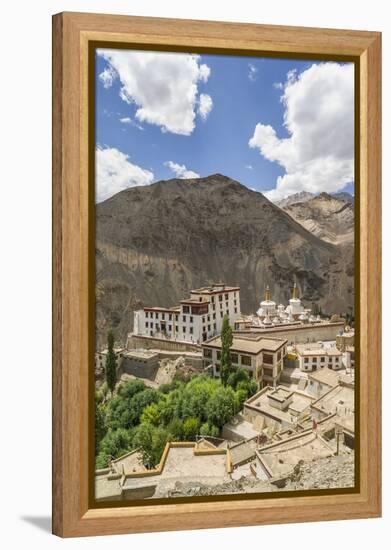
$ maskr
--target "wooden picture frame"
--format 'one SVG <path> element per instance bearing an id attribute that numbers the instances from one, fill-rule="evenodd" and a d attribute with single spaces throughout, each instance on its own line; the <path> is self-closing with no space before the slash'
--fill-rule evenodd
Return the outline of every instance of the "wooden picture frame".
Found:
<path id="1" fill-rule="evenodd" d="M 381 376 L 380 370 L 381 308 L 381 204 L 381 34 L 376 32 L 289 27 L 75 13 L 61 13 L 53 18 L 53 533 L 62 537 L 269 524 L 295 522 L 377 517 L 381 514 Z M 360 339 L 359 364 L 360 413 L 359 418 L 359 491 L 349 493 L 245 499 L 158 504 L 152 502 L 145 506 L 91 507 L 89 496 L 89 433 L 92 425 L 88 406 L 89 371 L 93 355 L 90 336 L 91 307 L 94 291 L 90 284 L 91 236 L 93 217 L 88 176 L 90 158 L 88 138 L 91 119 L 88 99 L 89 43 L 98 41 L 104 43 L 126 43 L 133 47 L 181 51 L 185 50 L 253 55 L 272 52 L 285 57 L 304 55 L 310 59 L 337 57 L 355 62 L 357 102 L 356 169 L 359 176 L 359 238 L 356 251 L 360 274 L 358 294 Z"/>

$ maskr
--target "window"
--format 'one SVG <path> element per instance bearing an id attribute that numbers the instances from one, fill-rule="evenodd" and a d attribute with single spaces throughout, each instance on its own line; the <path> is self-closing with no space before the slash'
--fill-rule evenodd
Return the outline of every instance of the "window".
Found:
<path id="1" fill-rule="evenodd" d="M 155 316 L 156 320 L 158 318 L 158 314 L 156 311 Z"/>
<path id="2" fill-rule="evenodd" d="M 172 329 L 172 325 L 168 325 L 168 330 L 171 331 Z"/>
<path id="3" fill-rule="evenodd" d="M 213 314 L 213 319 L 216 319 L 216 313 Z"/>
<path id="4" fill-rule="evenodd" d="M 223 315 L 223 313 L 221 310 L 220 312 L 220 316 L 222 319 Z"/>
<path id="5" fill-rule="evenodd" d="M 150 327 L 149 326 L 149 324 L 147 321 L 145 324 L 146 328 Z"/>
<path id="6" fill-rule="evenodd" d="M 178 317 L 180 316 L 176 315 L 175 316 L 175 321 L 178 321 Z"/>
<path id="7" fill-rule="evenodd" d="M 263 363 L 268 364 L 273 364 L 273 355 L 265 353 L 263 355 Z"/>
<path id="8" fill-rule="evenodd" d="M 206 358 L 212 358 L 212 350 L 210 349 L 204 348 L 203 352 L 203 356 Z"/>
<path id="9" fill-rule="evenodd" d="M 155 325 L 156 330 L 160 329 L 159 328 L 159 324 L 157 322 Z"/>
<path id="10" fill-rule="evenodd" d="M 189 306 L 182 306 L 182 309 L 183 313 L 189 313 L 190 311 L 190 310 Z"/>
<path id="11" fill-rule="evenodd" d="M 222 296 L 220 293 L 219 298 L 219 302 L 222 302 L 223 297 Z"/>
<path id="12" fill-rule="evenodd" d="M 190 329 L 190 334 L 193 334 L 193 327 L 190 327 L 189 331 Z"/>
<path id="13" fill-rule="evenodd" d="M 185 333 L 186 331 L 186 327 L 182 327 L 182 332 Z"/>
<path id="14" fill-rule="evenodd" d="M 215 298 L 213 295 L 211 298 L 211 302 L 214 303 L 215 299 Z"/>
<path id="15" fill-rule="evenodd" d="M 234 311 L 235 315 L 237 313 L 237 309 L 235 306 Z"/>
<path id="16" fill-rule="evenodd" d="M 226 311 L 226 314 L 228 317 L 229 313 L 228 308 Z"/>
<path id="17" fill-rule="evenodd" d="M 237 303 L 237 301 L 235 298 L 234 300 L 234 304 L 236 307 Z"/>
<path id="18" fill-rule="evenodd" d="M 325 361 L 325 357 L 321 357 L 320 359 L 321 363 L 324 363 Z"/>
<path id="19" fill-rule="evenodd" d="M 329 363 L 332 363 L 332 357 L 329 357 Z"/>
<path id="20" fill-rule="evenodd" d="M 241 355 L 241 364 L 247 366 L 251 366 L 251 357 L 246 355 Z"/>
<path id="21" fill-rule="evenodd" d="M 208 313 L 207 318 L 208 323 L 210 320 L 210 316 Z"/>
<path id="22" fill-rule="evenodd" d="M 213 326 L 214 330 L 216 330 L 216 323 L 214 323 Z"/>
<path id="23" fill-rule="evenodd" d="M 169 314 L 169 319 L 171 322 L 172 318 L 172 314 Z"/>
<path id="24" fill-rule="evenodd" d="M 208 332 L 210 332 L 211 328 L 209 324 L 208 327 Z"/>
<path id="25" fill-rule="evenodd" d="M 191 315 L 190 319 L 190 323 L 193 323 L 193 318 Z"/>
<path id="26" fill-rule="evenodd" d="M 205 323 L 205 317 L 202 317 L 202 323 Z"/>
<path id="27" fill-rule="evenodd" d="M 228 301 L 228 294 L 225 294 L 225 300 Z"/>
<path id="28" fill-rule="evenodd" d="M 304 363 L 308 363 L 309 362 L 309 358 L 307 357 L 304 358 Z"/>
<path id="29" fill-rule="evenodd" d="M 238 354 L 234 353 L 232 353 L 230 354 L 232 363 L 233 363 L 237 364 L 238 362 Z"/>
<path id="30" fill-rule="evenodd" d="M 184 314 L 182 317 L 182 320 L 185 324 L 186 320 L 186 316 Z"/>

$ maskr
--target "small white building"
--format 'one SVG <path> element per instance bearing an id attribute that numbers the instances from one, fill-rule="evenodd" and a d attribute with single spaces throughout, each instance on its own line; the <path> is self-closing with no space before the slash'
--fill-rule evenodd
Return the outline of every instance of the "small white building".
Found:
<path id="1" fill-rule="evenodd" d="M 295 348 L 299 363 L 299 366 L 302 371 L 309 372 L 325 368 L 337 370 L 343 367 L 342 360 L 342 352 L 335 347 L 327 347 L 320 343 L 310 343 L 308 344 L 297 344 Z"/>
<path id="2" fill-rule="evenodd" d="M 232 287 L 219 282 L 210 286 L 192 290 L 188 299 L 181 300 L 180 305 L 172 308 L 146 307 L 134 312 L 134 328 L 133 333 L 137 335 L 154 337 L 199 344 L 220 333 L 224 316 L 228 315 L 232 327 L 240 316 L 240 287 Z"/>

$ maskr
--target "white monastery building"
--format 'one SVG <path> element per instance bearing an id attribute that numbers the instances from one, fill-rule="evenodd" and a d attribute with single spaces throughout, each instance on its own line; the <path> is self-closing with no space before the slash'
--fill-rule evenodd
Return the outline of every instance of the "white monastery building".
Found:
<path id="1" fill-rule="evenodd" d="M 146 336 L 199 344 L 220 333 L 224 316 L 228 315 L 230 324 L 232 328 L 240 316 L 240 287 L 233 287 L 220 283 L 190 291 L 190 298 L 181 300 L 180 305 L 172 308 L 152 307 L 146 307 L 134 312 L 134 335 Z"/>

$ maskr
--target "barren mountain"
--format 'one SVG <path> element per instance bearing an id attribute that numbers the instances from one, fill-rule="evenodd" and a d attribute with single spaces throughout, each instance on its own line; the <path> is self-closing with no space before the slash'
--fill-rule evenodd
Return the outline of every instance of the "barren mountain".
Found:
<path id="1" fill-rule="evenodd" d="M 328 313 L 345 313 L 349 306 L 353 306 L 353 263 L 350 254 L 342 254 L 340 248 L 324 241 L 312 234 L 262 195 L 223 175 L 217 174 L 208 177 L 190 180 L 173 179 L 148 186 L 127 189 L 96 206 L 96 309 L 97 345 L 103 345 L 108 328 L 114 329 L 118 338 L 123 340 L 133 325 L 133 311 L 143 306 L 174 306 L 192 289 L 218 281 L 240 285 L 242 311 L 246 313 L 254 312 L 263 294 L 265 285 L 269 284 L 275 301 L 284 303 L 289 299 L 291 286 L 296 279 L 303 301 L 311 306 L 315 301 Z"/>
<path id="2" fill-rule="evenodd" d="M 302 191 L 300 192 L 292 194 L 287 197 L 276 202 L 276 203 L 280 208 L 284 209 L 289 206 L 298 203 L 302 203 L 307 201 L 317 196 L 313 193 Z"/>
<path id="3" fill-rule="evenodd" d="M 326 241 L 334 244 L 347 245 L 352 246 L 354 238 L 354 212 L 353 197 L 347 193 L 341 193 L 336 195 L 332 195 L 325 193 L 320 194 L 304 201 L 294 202 L 289 204 L 281 203 L 277 203 L 280 207 L 299 223 L 313 234 Z"/>

